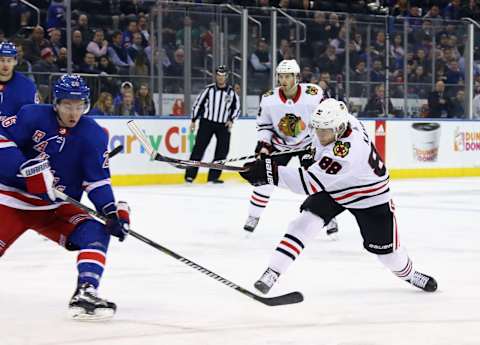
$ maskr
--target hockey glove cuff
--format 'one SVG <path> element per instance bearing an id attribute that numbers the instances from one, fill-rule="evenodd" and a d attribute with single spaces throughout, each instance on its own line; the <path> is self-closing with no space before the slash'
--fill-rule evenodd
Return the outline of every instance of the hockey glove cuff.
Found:
<path id="1" fill-rule="evenodd" d="M 258 141 L 256 146 L 255 149 L 255 153 L 258 157 L 265 158 L 266 156 L 271 154 L 274 150 L 273 146 L 269 143 L 262 141 Z"/>
<path id="2" fill-rule="evenodd" d="M 55 201 L 56 198 L 54 188 L 54 176 L 50 168 L 48 160 L 31 159 L 23 163 L 20 167 L 20 175 L 25 178 L 27 192 L 38 196 L 45 200 Z"/>
<path id="3" fill-rule="evenodd" d="M 113 236 L 118 237 L 120 242 L 124 241 L 129 232 L 130 228 L 130 208 L 126 202 L 120 201 L 115 205 L 114 203 L 110 203 L 103 207 L 103 212 L 108 219 L 106 225 L 107 231 Z"/>
<path id="4" fill-rule="evenodd" d="M 276 163 L 271 160 L 271 158 L 264 159 L 260 159 L 253 162 L 248 162 L 243 166 L 248 170 L 244 172 L 240 172 L 241 176 L 254 186 L 259 186 L 269 184 L 278 185 L 278 168 Z"/>

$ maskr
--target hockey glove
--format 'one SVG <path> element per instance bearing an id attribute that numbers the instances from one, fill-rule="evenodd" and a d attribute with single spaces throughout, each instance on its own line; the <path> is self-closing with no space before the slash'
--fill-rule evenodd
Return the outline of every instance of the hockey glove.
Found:
<path id="1" fill-rule="evenodd" d="M 310 152 L 304 154 L 300 156 L 300 163 L 302 167 L 306 170 L 312 165 L 315 163 L 315 148 L 310 148 Z"/>
<path id="2" fill-rule="evenodd" d="M 28 160 L 20 166 L 20 175 L 25 178 L 27 192 L 38 196 L 45 200 L 54 201 L 56 198 L 54 190 L 54 176 L 50 168 L 49 161 L 47 160 L 42 160 L 38 159 L 34 159 Z"/>
<path id="3" fill-rule="evenodd" d="M 249 169 L 244 172 L 240 172 L 241 176 L 254 186 L 259 186 L 269 184 L 278 185 L 278 168 L 276 163 L 271 160 L 271 158 L 267 158 L 265 159 L 261 159 L 251 162 L 246 163 L 243 167 Z"/>
<path id="4" fill-rule="evenodd" d="M 103 207 L 103 212 L 108 219 L 106 224 L 106 228 L 109 233 L 113 236 L 118 237 L 120 242 L 124 241 L 129 232 L 130 228 L 130 208 L 126 202 L 120 201 L 116 204 L 110 203 Z"/>
<path id="5" fill-rule="evenodd" d="M 255 154 L 260 158 L 264 158 L 272 153 L 274 149 L 272 145 L 269 143 L 262 141 L 258 141 L 255 150 Z"/>

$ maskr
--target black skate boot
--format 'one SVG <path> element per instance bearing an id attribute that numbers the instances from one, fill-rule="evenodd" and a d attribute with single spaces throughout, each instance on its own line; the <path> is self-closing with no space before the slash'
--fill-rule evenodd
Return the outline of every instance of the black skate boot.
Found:
<path id="1" fill-rule="evenodd" d="M 327 238 L 333 240 L 338 240 L 338 224 L 335 218 L 334 218 L 325 226 L 326 230 Z"/>
<path id="2" fill-rule="evenodd" d="M 280 274 L 270 268 L 268 268 L 263 274 L 260 279 L 255 282 L 254 287 L 258 290 L 264 294 L 267 294 L 278 279 L 280 275 Z"/>
<path id="3" fill-rule="evenodd" d="M 102 299 L 97 296 L 97 291 L 94 286 L 88 283 L 85 283 L 77 287 L 77 288 L 69 303 L 69 313 L 70 317 L 76 320 L 87 321 L 105 320 L 112 318 L 115 313 L 116 309 L 115 303 Z"/>
<path id="4" fill-rule="evenodd" d="M 416 271 L 414 271 L 412 278 L 407 280 L 410 284 L 427 292 L 433 292 L 437 290 L 437 283 L 435 279 L 434 278 L 420 272 Z"/>
<path id="5" fill-rule="evenodd" d="M 248 217 L 244 226 L 244 230 L 248 231 L 249 232 L 253 232 L 258 224 L 259 223 L 259 219 L 258 217 L 248 216 Z"/>

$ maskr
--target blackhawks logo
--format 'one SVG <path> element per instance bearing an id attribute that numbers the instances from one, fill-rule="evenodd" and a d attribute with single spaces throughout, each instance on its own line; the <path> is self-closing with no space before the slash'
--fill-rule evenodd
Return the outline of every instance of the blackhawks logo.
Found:
<path id="1" fill-rule="evenodd" d="M 310 95 L 314 95 L 313 96 L 318 94 L 318 88 L 314 86 L 309 85 L 306 89 L 306 93 Z"/>
<path id="2" fill-rule="evenodd" d="M 282 133 L 286 136 L 294 137 L 301 133 L 306 127 L 305 123 L 304 123 L 300 117 L 295 115 L 296 114 L 289 113 L 282 117 L 278 123 L 278 127 L 281 133 Z"/>
<path id="3" fill-rule="evenodd" d="M 266 92 L 261 96 L 263 97 L 267 97 L 273 95 L 274 91 L 273 93 L 273 90 L 270 90 Z"/>
<path id="4" fill-rule="evenodd" d="M 342 158 L 346 157 L 349 153 L 350 143 L 346 142 L 336 141 L 334 146 L 333 148 L 333 152 L 335 156 L 342 157 Z"/>

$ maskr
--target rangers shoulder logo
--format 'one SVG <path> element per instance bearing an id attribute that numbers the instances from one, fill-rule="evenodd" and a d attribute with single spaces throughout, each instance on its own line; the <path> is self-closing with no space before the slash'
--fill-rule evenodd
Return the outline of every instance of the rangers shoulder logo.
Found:
<path id="1" fill-rule="evenodd" d="M 313 96 L 318 94 L 318 90 L 319 91 L 317 87 L 310 85 L 308 85 L 306 89 L 306 93 L 310 95 L 314 95 Z"/>
<path id="2" fill-rule="evenodd" d="M 16 115 L 8 117 L 7 117 L 1 121 L 3 122 L 1 123 L 4 128 L 7 128 L 15 124 L 17 120 L 17 116 Z"/>
<path id="3" fill-rule="evenodd" d="M 346 142 L 336 141 L 334 147 L 333 146 L 333 151 L 334 155 L 342 158 L 346 157 L 349 153 L 349 148 L 350 150 L 351 144 L 348 142 Z"/>

